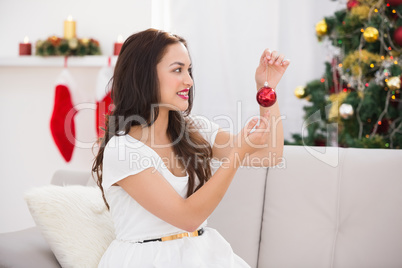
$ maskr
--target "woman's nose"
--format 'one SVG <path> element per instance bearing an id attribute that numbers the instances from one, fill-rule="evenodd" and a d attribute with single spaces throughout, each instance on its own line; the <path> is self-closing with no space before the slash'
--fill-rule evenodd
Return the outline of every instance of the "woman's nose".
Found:
<path id="1" fill-rule="evenodd" d="M 184 80 L 185 84 L 189 87 L 192 87 L 193 85 L 193 80 L 190 74 L 188 73 L 185 78 L 185 82 Z"/>

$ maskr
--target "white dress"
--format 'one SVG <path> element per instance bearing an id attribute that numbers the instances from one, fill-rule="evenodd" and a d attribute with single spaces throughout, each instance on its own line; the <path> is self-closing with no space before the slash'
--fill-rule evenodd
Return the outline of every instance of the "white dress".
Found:
<path id="1" fill-rule="evenodd" d="M 199 228 L 204 228 L 204 233 L 197 237 L 187 237 L 170 241 L 137 243 L 139 241 L 158 238 L 174 234 L 186 232 L 185 231 L 165 222 L 149 212 L 140 205 L 120 187 L 111 185 L 128 176 L 136 174 L 150 167 L 155 167 L 180 195 L 185 198 L 187 192 L 188 174 L 184 177 L 177 177 L 169 171 L 157 153 L 150 147 L 128 135 L 122 136 L 113 136 L 107 144 L 104 152 L 103 167 L 103 180 L 102 184 L 110 209 L 115 228 L 116 238 L 110 245 L 102 257 L 98 267 L 118 268 L 133 267 L 193 268 L 198 267 L 212 268 L 217 267 L 227 268 L 234 267 L 251 267 L 233 252 L 231 246 L 215 229 L 207 227 L 207 219 Z M 219 126 L 205 118 L 191 116 L 198 124 L 201 135 L 213 145 Z"/>

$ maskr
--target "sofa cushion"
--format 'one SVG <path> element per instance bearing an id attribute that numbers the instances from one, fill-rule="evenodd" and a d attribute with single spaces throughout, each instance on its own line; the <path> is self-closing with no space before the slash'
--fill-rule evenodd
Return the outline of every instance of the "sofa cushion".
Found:
<path id="1" fill-rule="evenodd" d="M 261 221 L 264 195 L 264 191 L 266 179 L 267 168 L 240 167 L 238 170 L 226 194 L 221 202 L 208 220 L 208 225 L 218 230 L 221 235 L 230 243 L 234 252 L 242 258 L 252 267 L 257 267 L 258 250 L 260 239 Z"/>
<path id="2" fill-rule="evenodd" d="M 11 268 L 30 268 L 34 267 L 49 268 L 59 268 L 61 267 L 50 248 L 48 244 L 43 237 L 38 227 L 33 227 L 27 229 L 15 232 L 5 233 L 0 234 L 0 267 Z"/>
<path id="3" fill-rule="evenodd" d="M 259 262 L 259 267 L 295 267 L 302 268 L 318 267 L 351 268 L 382 267 L 402 267 L 402 216 L 400 212 L 402 207 L 402 177 L 398 171 L 402 155 L 402 150 L 397 150 L 342 148 L 316 148 L 296 146 L 285 146 L 284 157 L 286 165 L 284 169 L 270 169 L 268 175 Z M 320 158 L 319 150 L 325 150 Z M 312 148 L 316 153 L 311 154 Z"/>
<path id="4" fill-rule="evenodd" d="M 100 190 L 96 187 L 83 186 L 79 185 L 65 186 L 60 186 L 50 185 L 31 189 L 25 194 L 25 198 L 32 216 L 62 267 L 96 267 L 100 259 L 110 243 L 114 238 L 114 229 L 112 220 L 110 214 L 103 201 Z"/>
<path id="5" fill-rule="evenodd" d="M 338 154 L 338 148 L 327 148 L 322 158 L 310 154 L 303 146 L 285 146 L 283 156 L 283 163 L 277 167 L 270 168 L 268 173 L 261 242 L 259 257 L 259 267 L 290 267 L 294 268 L 329 267 L 333 250 L 336 234 L 336 215 L 339 179 L 340 174 L 337 167 L 330 165 L 336 162 L 326 163 L 327 157 L 331 154 L 336 158 Z"/>
<path id="6" fill-rule="evenodd" d="M 336 223 L 338 231 L 334 253 L 334 267 L 402 267 L 402 176 L 400 171 L 402 160 L 402 150 L 378 149 L 347 149 L 344 156 L 341 173 L 339 200 L 338 219 Z"/>

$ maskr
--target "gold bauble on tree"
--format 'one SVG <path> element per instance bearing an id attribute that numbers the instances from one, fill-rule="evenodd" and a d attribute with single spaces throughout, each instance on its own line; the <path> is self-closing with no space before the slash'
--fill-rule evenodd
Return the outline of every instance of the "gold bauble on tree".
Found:
<path id="1" fill-rule="evenodd" d="M 294 95 L 298 98 L 301 99 L 306 97 L 306 92 L 305 87 L 301 86 L 297 86 L 299 87 L 296 87 L 294 91 Z"/>
<path id="2" fill-rule="evenodd" d="M 363 36 L 366 41 L 370 43 L 376 42 L 378 40 L 379 32 L 376 28 L 372 27 L 367 27 L 364 31 Z"/>
<path id="3" fill-rule="evenodd" d="M 393 76 L 395 77 L 390 77 L 386 83 L 389 89 L 394 90 L 400 89 L 401 87 L 401 81 L 399 76 Z"/>
<path id="4" fill-rule="evenodd" d="M 322 36 L 326 34 L 327 34 L 328 27 L 326 22 L 324 18 L 323 20 L 320 21 L 316 24 L 315 29 L 316 29 L 316 33 L 318 36 Z"/>

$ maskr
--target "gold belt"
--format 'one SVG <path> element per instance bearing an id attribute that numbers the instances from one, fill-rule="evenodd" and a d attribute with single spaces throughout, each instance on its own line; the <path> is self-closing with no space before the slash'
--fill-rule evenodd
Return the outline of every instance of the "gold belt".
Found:
<path id="1" fill-rule="evenodd" d="M 202 228 L 198 230 L 193 232 L 186 232 L 168 236 L 163 237 L 155 239 L 152 239 L 140 241 L 137 243 L 142 243 L 158 241 L 168 241 L 178 239 L 180 239 L 184 237 L 195 237 L 200 236 L 204 233 L 204 229 Z"/>

